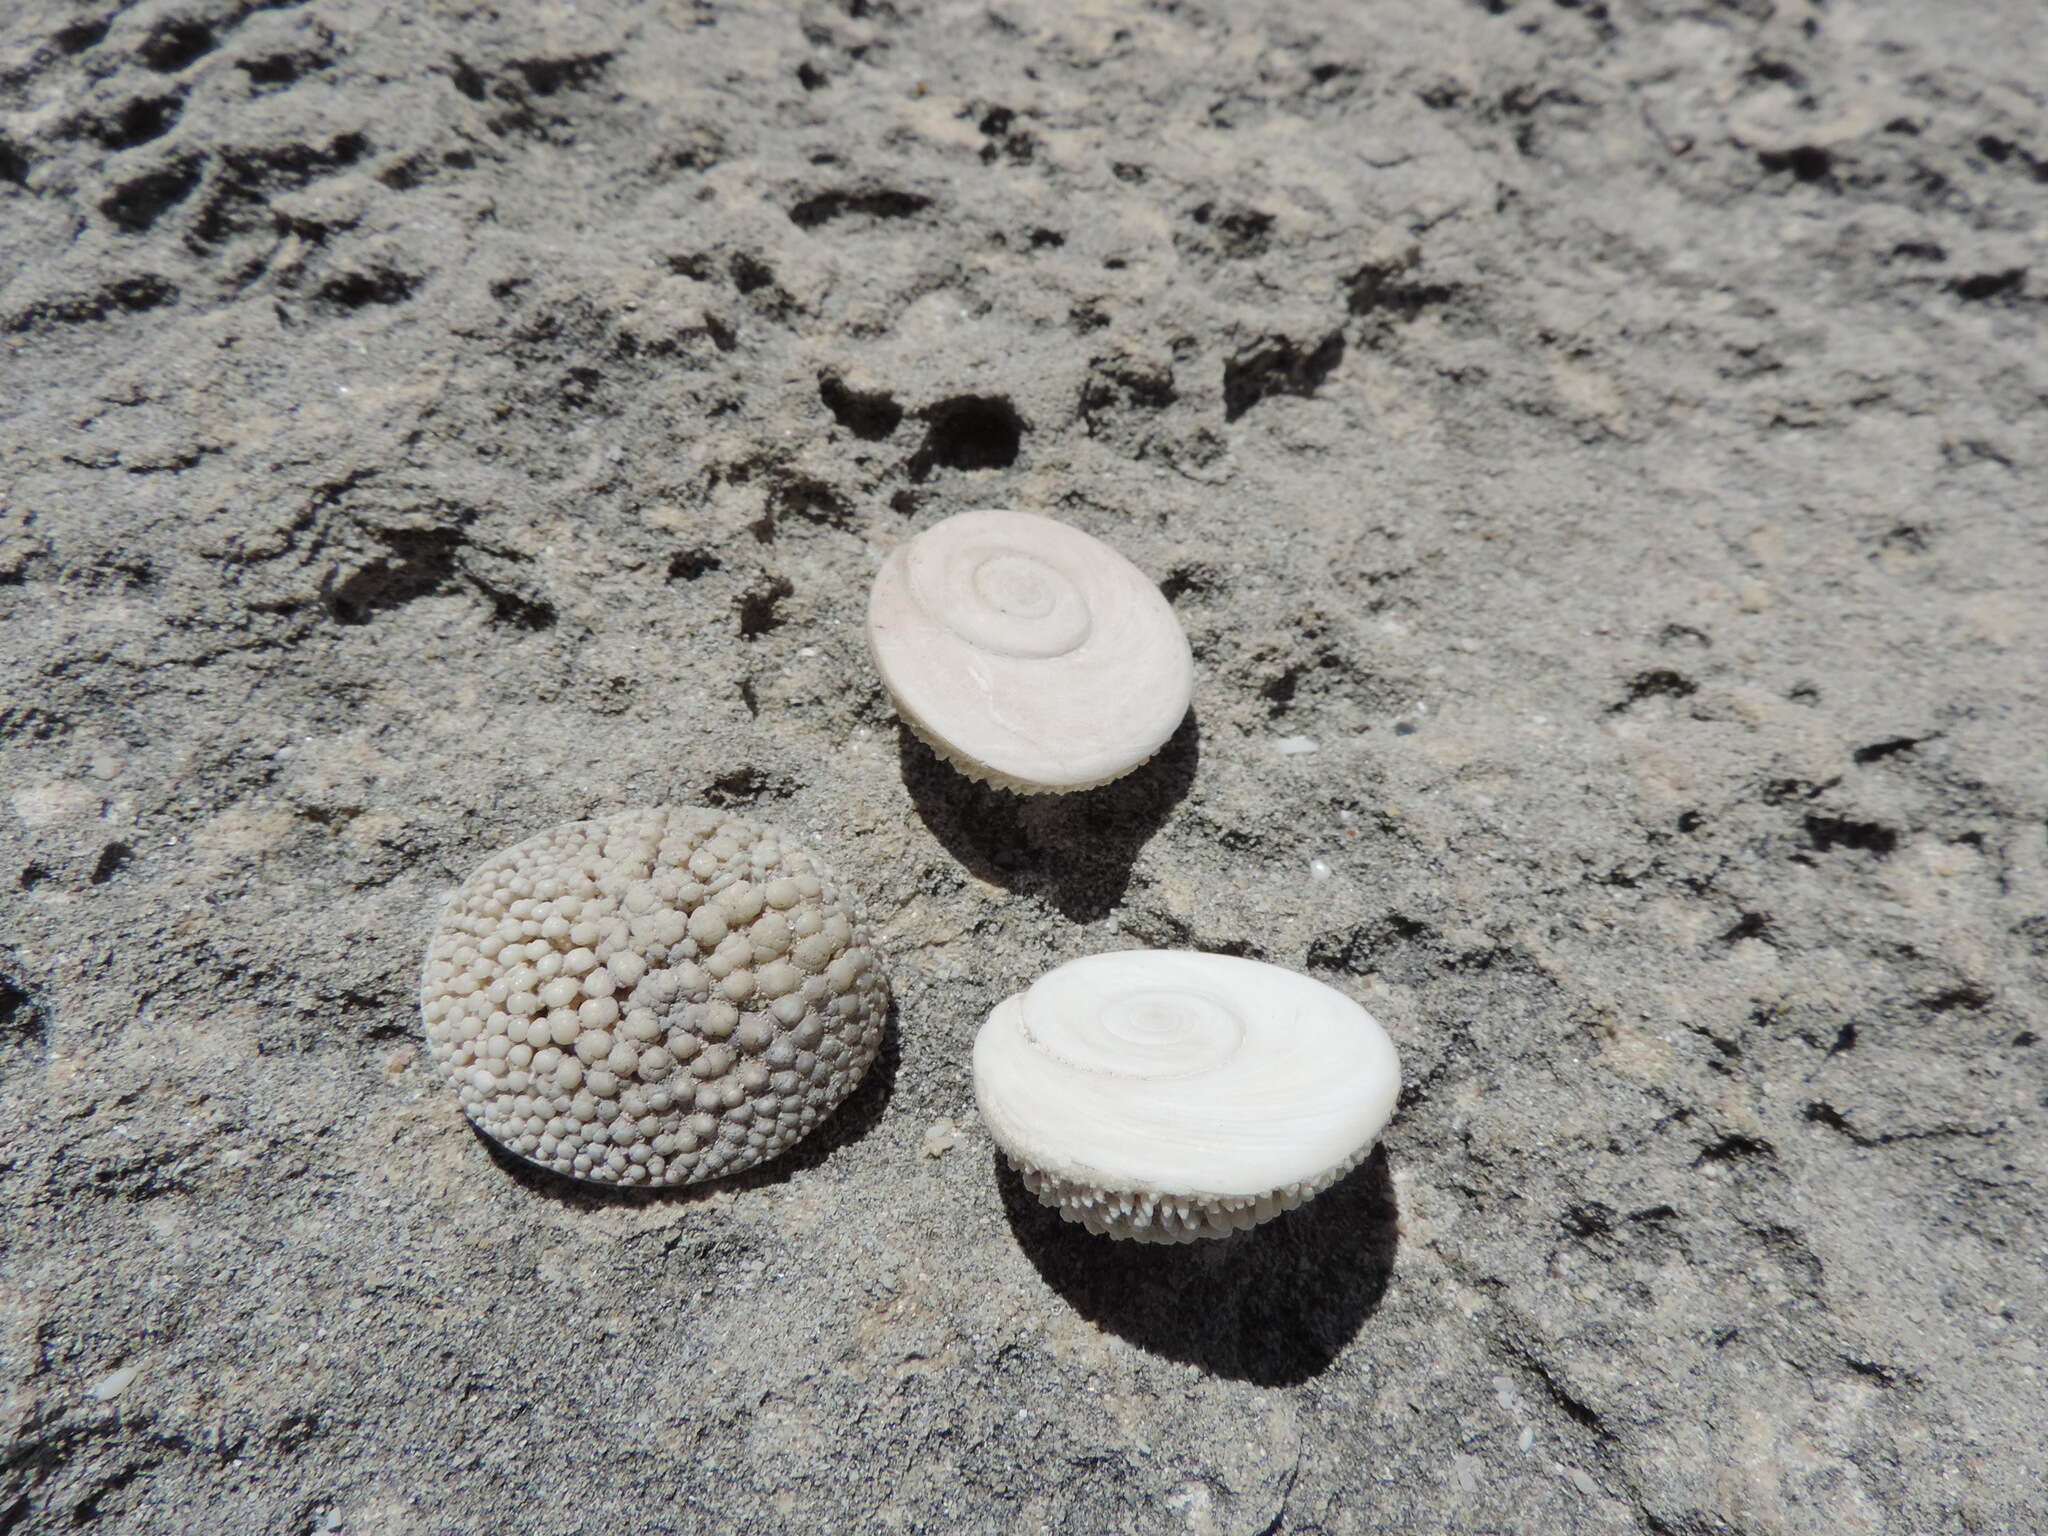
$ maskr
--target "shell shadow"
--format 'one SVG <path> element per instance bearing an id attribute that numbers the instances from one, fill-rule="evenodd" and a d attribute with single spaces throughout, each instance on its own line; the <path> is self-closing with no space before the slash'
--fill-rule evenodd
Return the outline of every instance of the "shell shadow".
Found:
<path id="1" fill-rule="evenodd" d="M 1071 794 L 1026 796 L 991 788 L 956 771 L 899 722 L 899 754 L 903 779 L 921 820 L 952 856 L 977 877 L 1046 901 L 1072 922 L 1090 922 L 1106 917 L 1120 902 L 1138 853 L 1193 785 L 1200 759 L 1199 727 L 1192 707 L 1174 734 L 1147 763 L 1113 783 Z"/>
<path id="2" fill-rule="evenodd" d="M 798 1173 L 814 1168 L 843 1148 L 863 1139 L 882 1118 L 893 1095 L 901 1059 L 897 1002 L 892 995 L 877 1056 L 859 1084 L 816 1129 L 790 1149 L 769 1161 L 729 1176 L 686 1185 L 651 1189 L 623 1187 L 579 1179 L 548 1169 L 500 1146 L 464 1115 L 463 1121 L 497 1166 L 527 1191 L 580 1210 L 665 1203 L 695 1203 L 721 1191 L 739 1191 L 784 1183 Z"/>
<path id="3" fill-rule="evenodd" d="M 1214 1375 L 1270 1386 L 1297 1386 L 1325 1370 L 1378 1309 L 1396 1260 L 1398 1212 L 1384 1149 L 1378 1149 L 1351 1174 L 1292 1212 L 1227 1238 L 1180 1245 L 1152 1245 L 1097 1237 L 1038 1202 L 998 1152 L 994 1154 L 999 1191 L 1017 1242 L 1046 1283 L 1089 1321 L 1154 1354 L 1195 1365 Z"/>

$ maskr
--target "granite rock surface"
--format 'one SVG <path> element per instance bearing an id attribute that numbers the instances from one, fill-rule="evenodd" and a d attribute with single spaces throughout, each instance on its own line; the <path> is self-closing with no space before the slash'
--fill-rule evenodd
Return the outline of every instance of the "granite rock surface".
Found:
<path id="1" fill-rule="evenodd" d="M 0 40 L 0 1531 L 1233 1533 L 1824 1536 L 2045 1529 L 2048 1056 L 2048 40 L 2030 0 L 1327 0 L 444 3 L 11 0 Z M 838 1115 L 788 1157 L 705 1191 L 633 1200 L 497 1164 L 423 1063 L 414 988 L 439 904 L 489 854 L 558 821 L 656 803 L 728 805 L 805 837 L 870 913 L 897 1001 L 883 1060 Z M 1409 1087 L 1380 1153 L 1310 1205 L 1231 1241 L 1158 1251 L 1066 1228 L 998 1165 L 973 1116 L 967 1048 L 989 1007 L 1059 961 L 1128 944 L 1197 947 L 1298 967 L 1365 1003 L 1403 1051 Z M 1049 513 L 1112 543 L 1163 585 L 1195 646 L 1194 714 L 1151 766 L 1089 795 L 1023 802 L 970 784 L 899 732 L 861 642 L 865 590 L 886 551 L 945 514 L 991 504 Z"/>

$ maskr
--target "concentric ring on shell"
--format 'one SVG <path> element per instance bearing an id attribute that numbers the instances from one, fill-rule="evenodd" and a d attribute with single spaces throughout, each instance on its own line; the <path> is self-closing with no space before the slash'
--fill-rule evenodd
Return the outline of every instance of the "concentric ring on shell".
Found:
<path id="1" fill-rule="evenodd" d="M 1070 653 L 1086 643 L 1093 625 L 1080 585 L 1056 565 L 1035 554 L 987 543 L 946 551 L 940 570 L 913 549 L 909 561 L 909 579 L 922 607 L 934 614 L 957 636 L 980 649 L 1003 656 L 1047 660 Z"/>
<path id="2" fill-rule="evenodd" d="M 1029 793 L 1081 790 L 1123 776 L 1155 754 L 1185 717 L 1192 690 L 1192 656 L 1178 620 L 1157 587 L 1123 556 L 1083 532 L 1047 518 L 1005 509 L 958 514 L 924 531 L 893 552 L 878 574 L 870 599 L 868 637 L 878 670 L 905 724 L 963 773 L 1003 788 Z"/>
<path id="3" fill-rule="evenodd" d="M 1123 951 L 1087 957 L 1057 968 L 996 1008 L 977 1036 L 972 1063 L 977 1102 L 992 1137 L 1040 1200 L 1099 1234 L 1158 1242 L 1224 1236 L 1292 1208 L 1341 1177 L 1369 1153 L 1392 1114 L 1400 1083 L 1398 1058 L 1385 1033 L 1363 1008 L 1332 988 L 1283 968 L 1233 957 L 1174 951 Z"/>
<path id="4" fill-rule="evenodd" d="M 888 990 L 856 911 L 821 865 L 784 833 L 708 809 L 634 810 L 554 827 L 492 857 L 455 894 L 428 949 L 420 990 L 428 1053 L 476 1127 L 509 1152 L 569 1177 L 619 1185 L 677 1185 L 739 1172 L 784 1150 L 817 1126 L 863 1077 L 882 1042 Z"/>
<path id="5" fill-rule="evenodd" d="M 1227 1004 L 1195 992 L 1157 988 L 1130 991 L 1102 1001 L 1098 1007 L 1075 1015 L 1055 1014 L 1052 1029 L 1033 1030 L 1033 1012 L 1027 1008 L 1020 1026 L 1036 1048 L 1076 1069 L 1135 1079 L 1188 1077 L 1224 1063 L 1243 1044 L 1244 1020 Z"/>

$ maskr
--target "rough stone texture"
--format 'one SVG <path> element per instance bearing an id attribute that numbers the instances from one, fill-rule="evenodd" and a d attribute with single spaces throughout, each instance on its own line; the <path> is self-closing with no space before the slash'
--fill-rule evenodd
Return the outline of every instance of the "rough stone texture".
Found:
<path id="1" fill-rule="evenodd" d="M 2032 0 L 1515 0 L 1294 4 L 699 0 L 488 6 L 13 1 L 0 22 L 0 608 L 7 664 L 0 982 L 2 1530 L 469 1532 L 1998 1532 L 2040 1529 L 2048 852 L 2044 36 Z M 733 805 L 807 836 L 871 912 L 898 997 L 894 1045 L 836 1119 L 784 1159 L 692 1198 L 607 1199 L 497 1167 L 420 1059 L 412 984 L 437 902 L 493 848 L 555 822 L 648 802 Z M 1379 1156 L 1308 1206 L 1230 1243 L 1136 1250 L 1064 1226 L 996 1168 L 970 1112 L 968 1042 L 990 1005 L 1059 960 L 1128 941 L 1220 949 L 1302 967 L 1360 997 L 1394 1034 L 1414 1084 Z M 937 516 L 977 504 L 1042 508 L 1106 539 L 1164 582 L 1196 646 L 1196 720 L 1139 775 L 1081 798 L 1022 803 L 977 788 L 900 737 L 862 652 L 864 588 L 884 551 Z"/>

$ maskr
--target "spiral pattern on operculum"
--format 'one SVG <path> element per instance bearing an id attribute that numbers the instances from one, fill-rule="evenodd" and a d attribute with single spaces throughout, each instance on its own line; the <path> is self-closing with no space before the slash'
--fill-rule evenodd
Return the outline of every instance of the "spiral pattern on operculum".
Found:
<path id="1" fill-rule="evenodd" d="M 1180 989 L 1146 988 L 1125 991 L 1083 1007 L 1027 1007 L 1022 1028 L 1035 1047 L 1076 1070 L 1115 1077 L 1150 1080 L 1195 1076 L 1227 1063 L 1243 1047 L 1247 1025 L 1234 1009 L 1211 995 Z"/>
<path id="2" fill-rule="evenodd" d="M 1087 641 L 1094 626 L 1087 595 L 1068 573 L 1036 552 L 976 539 L 938 551 L 915 551 L 909 572 L 914 593 L 926 612 L 978 649 L 1013 658 L 1049 659 L 1075 651 Z"/>

